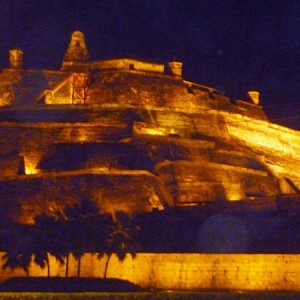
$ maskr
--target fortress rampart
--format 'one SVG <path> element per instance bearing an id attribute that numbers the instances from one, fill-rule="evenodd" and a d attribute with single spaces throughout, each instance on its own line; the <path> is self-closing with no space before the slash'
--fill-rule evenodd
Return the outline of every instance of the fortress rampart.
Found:
<path id="1" fill-rule="evenodd" d="M 18 222 L 31 223 L 34 217 L 42 212 L 49 213 L 57 204 L 62 206 L 79 201 L 86 196 L 96 201 L 104 213 L 122 209 L 130 214 L 154 212 L 170 208 L 191 209 L 194 213 L 195 227 L 211 222 L 211 215 L 216 214 L 223 226 L 223 214 L 239 212 L 239 220 L 247 227 L 254 223 L 243 212 L 253 211 L 261 213 L 261 220 L 266 212 L 277 221 L 263 222 L 259 232 L 264 236 L 263 227 L 267 224 L 280 224 L 282 232 L 297 220 L 300 204 L 300 132 L 270 123 L 259 101 L 259 91 L 249 91 L 247 100 L 233 99 L 223 91 L 185 80 L 181 62 L 174 61 L 163 63 L 150 62 L 131 58 L 124 58 L 90 61 L 83 33 L 76 31 L 72 36 L 59 70 L 29 70 L 22 67 L 23 51 L 13 51 L 9 67 L 0 72 L 0 167 L 4 168 L 0 176 L 0 192 L 3 216 Z M 226 232 L 224 239 L 232 233 Z M 188 231 L 193 226 L 186 225 Z M 277 225 L 269 233 L 274 233 Z"/>
<path id="2" fill-rule="evenodd" d="M 119 262 L 114 255 L 109 263 L 107 276 L 113 278 L 119 278 L 127 280 L 149 289 L 182 290 L 221 290 L 244 291 L 300 291 L 299 275 L 299 255 L 267 255 L 259 254 L 255 255 L 239 254 L 162 254 L 138 253 L 134 260 L 129 255 L 124 262 Z M 81 260 L 81 277 L 103 277 L 106 259 L 104 256 L 100 261 L 97 257 L 97 254 L 85 254 Z M 51 256 L 50 263 L 50 276 L 65 276 L 65 266 L 61 265 Z M 1 281 L 13 276 L 25 276 L 25 273 L 21 270 L 16 269 L 14 272 L 7 270 L 1 272 L 0 277 Z M 47 272 L 46 268 L 43 270 L 32 264 L 29 270 L 29 276 L 47 276 Z M 77 272 L 77 261 L 71 256 L 69 268 L 69 277 L 76 276 Z"/>

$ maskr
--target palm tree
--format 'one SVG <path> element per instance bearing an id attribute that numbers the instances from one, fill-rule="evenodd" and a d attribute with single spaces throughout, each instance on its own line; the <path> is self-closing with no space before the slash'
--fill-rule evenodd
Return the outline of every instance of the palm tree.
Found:
<path id="1" fill-rule="evenodd" d="M 53 217 L 43 213 L 35 218 L 34 243 L 34 261 L 43 269 L 47 264 L 48 272 L 48 276 L 50 276 L 49 254 L 53 255 L 61 264 L 66 264 L 66 272 L 65 276 L 68 277 L 68 267 L 70 247 L 68 229 L 64 214 L 61 210 L 55 211 Z"/>
<path id="2" fill-rule="evenodd" d="M 69 253 L 72 253 L 78 262 L 77 272 L 77 276 L 80 277 L 81 262 L 81 258 L 84 253 L 90 250 L 91 238 L 92 233 L 94 230 L 94 226 L 93 226 L 99 215 L 99 209 L 97 203 L 90 199 L 85 199 L 71 206 L 67 206 L 64 210 L 63 213 L 65 221 L 66 237 L 65 237 L 68 242 Z M 68 254 L 67 259 L 68 261 Z"/>
<path id="3" fill-rule="evenodd" d="M 13 270 L 16 268 L 22 268 L 25 272 L 27 277 L 29 277 L 29 267 L 31 262 L 32 252 L 32 237 L 30 231 L 25 228 L 19 228 L 14 232 L 12 234 L 12 238 L 11 242 L 6 250 L 6 253 L 1 257 L 4 261 L 2 268 L 4 269 L 9 268 Z"/>
<path id="4" fill-rule="evenodd" d="M 54 212 L 54 217 L 51 217 L 44 215 L 39 216 L 36 220 L 36 225 L 39 225 L 37 229 L 37 236 L 41 235 L 45 239 L 44 243 L 44 247 L 36 247 L 37 250 L 35 254 L 36 262 L 42 267 L 48 264 L 48 257 L 45 255 L 47 251 L 55 257 L 61 264 L 65 264 L 66 266 L 65 276 L 68 277 L 69 269 L 69 260 L 71 252 L 78 262 L 77 275 L 80 278 L 81 259 L 82 255 L 90 249 L 89 245 L 92 244 L 91 240 L 91 236 L 97 236 L 91 233 L 96 230 L 94 224 L 99 215 L 98 212 L 99 208 L 93 200 L 85 199 L 77 203 L 67 206 L 62 210 L 58 210 Z M 48 232 L 44 225 L 51 228 Z"/>
<path id="5" fill-rule="evenodd" d="M 33 253 L 34 257 L 34 262 L 43 269 L 47 266 L 47 276 L 50 277 L 50 270 L 49 257 L 47 252 L 41 251 L 37 250 L 39 251 L 37 251 Z"/>
<path id="6" fill-rule="evenodd" d="M 53 246 L 51 250 L 51 254 L 62 264 L 66 265 L 65 273 L 65 277 L 68 277 L 69 263 L 69 257 L 71 249 L 70 228 L 69 224 L 63 212 L 61 211 L 57 211 L 56 214 L 56 221 L 54 225 L 53 230 L 54 235 L 52 240 Z"/>
<path id="7" fill-rule="evenodd" d="M 54 218 L 44 213 L 34 218 L 35 223 L 33 234 L 33 246 L 34 262 L 42 268 L 45 268 L 47 265 L 47 274 L 49 278 L 50 276 L 49 253 L 55 252 L 54 248 L 55 248 L 54 234 L 53 230 L 55 227 L 55 222 L 56 222 Z"/>
<path id="8" fill-rule="evenodd" d="M 104 278 L 107 278 L 107 273 L 108 267 L 112 254 L 116 254 L 116 255 L 121 262 L 126 258 L 128 252 L 134 259 L 136 256 L 136 252 L 139 246 L 136 240 L 139 233 L 139 226 L 133 224 L 132 219 L 127 215 L 123 212 L 116 212 L 111 229 L 110 233 L 106 241 L 106 246 L 104 251 L 107 255 L 107 260 L 105 266 L 104 274 Z M 102 256 L 102 253 L 99 254 Z"/>

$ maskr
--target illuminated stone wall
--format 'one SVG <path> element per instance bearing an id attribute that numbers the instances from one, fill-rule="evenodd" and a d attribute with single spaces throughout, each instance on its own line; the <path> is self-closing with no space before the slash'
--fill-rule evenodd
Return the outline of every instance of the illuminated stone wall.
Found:
<path id="1" fill-rule="evenodd" d="M 283 178 L 285 174 L 292 176 L 293 183 L 298 184 L 298 170 L 294 168 L 297 164 L 298 133 L 275 125 L 270 126 L 270 136 L 262 136 L 268 131 L 260 132 L 258 128 L 252 135 L 262 137 L 250 140 L 250 125 L 245 130 L 245 124 L 240 128 L 237 123 L 227 124 L 221 114 L 212 113 L 211 116 L 220 116 L 217 126 L 204 125 L 203 120 L 200 128 L 196 122 L 197 132 L 215 139 L 205 140 L 176 136 L 176 132 L 191 132 L 193 127 L 192 118 L 187 115 L 174 112 L 168 116 L 163 116 L 162 112 L 151 113 L 164 128 L 174 129 L 175 135 L 162 136 L 147 134 L 146 136 L 136 131 L 132 137 L 132 125 L 135 119 L 130 116 L 130 111 L 113 110 L 109 111 L 85 109 L 68 109 L 64 106 L 59 109 L 34 111 L 34 110 L 15 111 L 10 115 L 1 116 L 9 120 L 12 116 L 20 122 L 3 122 L 0 128 L 0 163 L 6 166 L 6 175 L 17 174 L 23 161 L 25 174 L 39 174 L 46 177 L 45 182 L 53 184 L 51 194 L 60 195 L 60 186 L 48 179 L 55 175 L 47 175 L 47 172 L 57 172 L 75 170 L 80 170 L 85 174 L 89 174 L 89 169 L 98 168 L 106 170 L 110 168 L 127 170 L 138 169 L 153 172 L 160 177 L 167 191 L 177 204 L 183 204 L 221 200 L 242 200 L 248 197 L 260 197 L 275 196 L 281 193 L 295 193 Z M 121 166 L 113 162 L 118 160 L 116 148 L 127 144 L 137 148 L 124 148 L 124 153 L 128 153 L 127 162 L 134 160 L 128 154 L 141 150 L 141 156 L 134 169 L 130 164 Z M 111 142 L 111 154 L 106 154 L 102 150 L 91 152 L 78 151 L 81 143 L 92 143 L 96 141 L 102 143 Z M 62 161 L 60 166 L 54 160 L 48 159 L 47 167 L 42 163 L 54 153 L 58 144 L 71 144 L 63 156 L 57 157 Z M 28 198 L 41 199 L 37 192 L 28 188 Z M 277 134 L 282 132 L 291 137 L 289 143 Z M 10 194 L 7 189 L 14 180 L 7 177 L 6 193 Z M 15 181 L 29 182 L 31 178 L 21 177 Z M 12 198 L 18 203 L 20 196 L 16 195 Z M 277 147 L 285 148 L 285 152 L 278 152 Z M 270 165 L 271 159 L 276 160 L 277 165 Z M 69 173 L 62 175 L 71 177 L 77 174 Z M 143 111 L 147 118 L 151 118 L 150 113 Z M 71 122 L 76 119 L 89 121 L 83 122 Z M 48 122 L 37 122 L 48 117 Z M 7 157 L 11 157 L 12 162 L 7 164 Z M 147 167 L 144 161 L 152 159 Z M 32 119 L 38 121 L 33 123 L 25 122 Z M 264 124 L 268 122 L 256 121 L 255 123 Z M 130 137 L 126 142 L 119 139 Z M 75 151 L 79 157 L 82 152 L 82 157 L 76 158 Z M 66 122 L 54 122 L 62 119 Z M 228 128 L 233 132 L 228 135 Z M 61 181 L 67 185 L 69 181 Z M 278 178 L 272 173 L 279 174 Z M 123 204 L 130 206 L 130 202 Z"/>
<path id="2" fill-rule="evenodd" d="M 52 89 L 68 75 L 59 71 L 35 70 L 4 69 L 0 74 L 0 106 L 13 105 L 23 106 L 28 105 L 33 105 L 37 103 L 42 97 L 44 93 L 44 90 L 48 90 Z M 63 95 L 59 95 L 63 97 L 61 98 L 68 97 L 69 99 L 69 91 Z"/>
<path id="3" fill-rule="evenodd" d="M 119 69 L 143 71 L 156 72 L 160 73 L 164 73 L 164 64 L 154 63 L 132 59 L 125 58 L 123 59 L 116 59 L 92 62 L 87 64 L 91 69 L 110 70 L 115 69 Z"/>
<path id="4" fill-rule="evenodd" d="M 7 117 L 8 121 L 13 119 L 14 122 L 2 122 L 0 128 L 0 163 L 7 165 L 6 173 L 17 174 L 18 166 L 14 162 L 7 164 L 7 158 L 13 159 L 13 161 L 17 161 L 17 155 L 24 158 L 25 174 L 34 174 L 40 172 L 39 162 L 52 151 L 54 143 L 75 143 L 92 142 L 104 140 L 115 141 L 121 138 L 131 135 L 131 123 L 125 112 L 122 117 L 118 114 L 100 116 L 101 122 L 97 120 L 93 122 L 72 122 L 72 112 L 60 110 L 54 111 L 50 114 L 46 112 L 41 111 L 37 115 L 33 110 L 14 112 Z M 79 118 L 87 118 L 82 112 L 74 111 L 75 119 L 80 114 Z M 44 121 L 46 114 L 49 119 L 47 123 L 42 121 Z M 62 120 L 65 122 L 54 122 Z M 32 120 L 36 122 L 29 122 Z"/>
<path id="5" fill-rule="evenodd" d="M 279 194 L 276 178 L 270 177 L 266 171 L 254 170 L 253 169 L 214 163 L 207 161 L 175 161 L 158 165 L 158 172 L 165 181 L 166 186 L 170 186 L 171 181 L 175 184 L 177 189 L 176 196 L 177 203 L 184 202 L 191 202 L 212 201 L 225 199 L 231 201 L 244 199 L 246 195 L 259 196 L 270 196 Z"/>
<path id="6" fill-rule="evenodd" d="M 114 255 L 109 263 L 107 277 L 119 278 L 131 281 L 145 288 L 194 290 L 207 289 L 244 290 L 265 291 L 275 290 L 282 291 L 300 291 L 300 284 L 299 280 L 300 274 L 299 266 L 300 260 L 300 255 L 279 255 L 273 254 L 267 255 L 257 254 L 253 255 L 241 254 L 161 254 L 139 253 L 134 260 L 129 255 L 124 262 L 119 262 Z M 98 259 L 96 254 L 85 254 L 81 261 L 81 277 L 103 277 L 106 258 Z M 50 276 L 65 276 L 65 266 L 61 265 L 51 256 Z M 22 270 L 15 270 L 15 272 L 8 270 L 2 270 L 0 274 L 0 280 L 15 276 L 26 276 Z M 38 267 L 32 264 L 29 271 L 30 276 L 47 276 L 47 269 L 42 270 Z M 76 276 L 77 272 L 77 261 L 71 256 L 69 271 L 69 276 Z"/>
<path id="7" fill-rule="evenodd" d="M 123 105 L 128 105 L 136 107 L 140 107 L 145 105 L 151 107 L 177 106 L 184 107 L 187 101 L 191 101 L 192 99 L 181 80 L 175 80 L 172 76 L 167 77 L 162 75 L 144 72 L 119 71 L 107 72 L 96 72 L 90 80 L 90 84 L 88 88 L 86 103 L 89 104 L 103 104 L 103 103 Z"/>
<path id="8" fill-rule="evenodd" d="M 222 91 L 184 80 L 181 76 L 182 66 L 181 62 L 171 62 L 166 64 L 149 62 L 126 58 L 89 62 L 83 33 L 74 31 L 60 71 L 26 70 L 12 65 L 0 73 L 0 105 L 5 106 L 0 109 L 0 166 L 5 170 L 0 177 L 6 195 L 14 195 L 10 200 L 30 209 L 26 199 L 32 197 L 43 208 L 46 201 L 34 187 L 33 182 L 42 182 L 43 189 L 58 198 L 65 194 L 61 190 L 70 190 L 69 184 L 75 190 L 69 193 L 74 195 L 86 179 L 78 180 L 78 186 L 70 183 L 78 174 L 86 176 L 97 169 L 100 173 L 115 170 L 128 170 L 124 177 L 138 170 L 150 172 L 144 183 L 150 188 L 151 178 L 156 178 L 165 189 L 161 200 L 173 204 L 190 205 L 221 200 L 258 200 L 258 205 L 268 198 L 299 194 L 300 184 L 300 133 L 269 122 L 257 98 L 252 101 L 233 100 Z M 88 144 L 110 143 L 110 155 L 98 147 L 93 153 L 85 152 L 77 146 Z M 123 149 L 128 155 L 126 164 L 116 163 L 120 147 L 127 143 L 132 146 Z M 68 150 L 57 155 L 58 145 L 73 144 Z M 141 151 L 134 167 L 130 162 L 135 151 Z M 126 209 L 133 204 L 126 198 L 120 207 Z M 18 196 L 14 191 L 14 181 L 22 188 Z M 55 182 L 55 176 L 65 178 L 61 182 L 67 186 Z M 124 183 L 122 192 L 126 194 L 127 188 Z M 22 187 L 22 181 L 28 184 L 27 188 Z M 157 189 L 153 185 L 151 193 Z M 26 195 L 21 202 L 21 194 Z M 35 175 L 29 178 L 23 175 Z M 152 200 L 158 196 L 153 194 Z M 4 196 L 4 204 L 8 197 Z M 113 175 L 105 174 L 107 178 Z"/>
<path id="9" fill-rule="evenodd" d="M 300 136 L 299 131 L 293 130 L 267 122 L 245 118 L 235 115 L 226 114 L 225 118 L 226 118 L 227 129 L 232 143 L 242 145 L 250 149 L 255 149 L 256 152 L 264 155 L 264 159 L 268 164 L 269 168 L 276 174 L 289 177 L 295 177 L 299 176 L 300 156 Z"/>
<path id="10" fill-rule="evenodd" d="M 230 254 L 226 255 L 202 254 L 139 254 L 136 260 L 128 258 L 123 265 L 118 263 L 114 260 L 116 266 L 112 265 L 108 273 L 108 276 L 127 279 L 146 287 L 173 289 L 184 289 L 191 290 L 208 289 L 259 290 L 300 290 L 298 265 L 299 267 L 300 255 L 236 255 Z"/>

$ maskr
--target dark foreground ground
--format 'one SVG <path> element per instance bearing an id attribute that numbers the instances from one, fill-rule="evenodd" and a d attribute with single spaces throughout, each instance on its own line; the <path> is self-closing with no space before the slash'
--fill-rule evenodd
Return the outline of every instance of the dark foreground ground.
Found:
<path id="1" fill-rule="evenodd" d="M 134 284 L 128 281 L 116 279 L 80 278 L 69 278 L 53 277 L 49 278 L 45 277 L 27 278 L 12 278 L 0 285 L 0 300 L 11 299 L 40 299 L 38 300 L 55 299 L 59 300 L 72 299 L 78 300 L 89 299 L 124 300 L 187 300 L 215 300 L 236 300 L 240 299 L 249 300 L 277 300 L 281 299 L 296 300 L 300 299 L 300 293 L 274 292 L 250 292 L 206 291 L 188 292 L 180 291 L 153 291 L 145 290 Z"/>
<path id="2" fill-rule="evenodd" d="M 62 277 L 19 277 L 15 278 L 10 278 L 0 285 L 0 292 L 133 292 L 142 291 L 143 289 L 137 285 L 125 280 L 110 278 L 106 279 L 100 278 L 84 278 L 70 277 L 66 278 Z"/>
<path id="3" fill-rule="evenodd" d="M 296 300 L 300 299 L 300 294 L 296 293 L 241 293 L 219 292 L 169 292 L 163 291 L 159 292 L 89 292 L 65 293 L 56 292 L 58 293 L 42 292 L 0 292 L 0 300 L 13 299 L 29 300 L 33 299 L 44 300 L 81 300 L 90 299 L 113 300 L 203 300 L 240 300 L 238 299 L 247 300 L 281 300 L 285 299 L 290 300 Z"/>

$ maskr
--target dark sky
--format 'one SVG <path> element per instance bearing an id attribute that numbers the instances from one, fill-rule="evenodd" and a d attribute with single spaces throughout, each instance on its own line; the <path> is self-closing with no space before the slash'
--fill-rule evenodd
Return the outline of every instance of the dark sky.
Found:
<path id="1" fill-rule="evenodd" d="M 17 46 L 25 50 L 24 65 L 30 68 L 59 68 L 65 50 L 69 42 L 71 33 L 75 30 L 80 30 L 85 34 L 86 40 L 92 59 L 97 59 L 128 56 L 157 61 L 181 60 L 184 64 L 184 78 L 226 91 L 228 95 L 234 98 L 245 98 L 249 88 L 261 91 L 261 102 L 270 118 L 277 123 L 300 129 L 300 1 L 296 0 L 172 0 L 20 0 L 0 0 L 0 68 L 6 68 L 9 48 Z"/>

